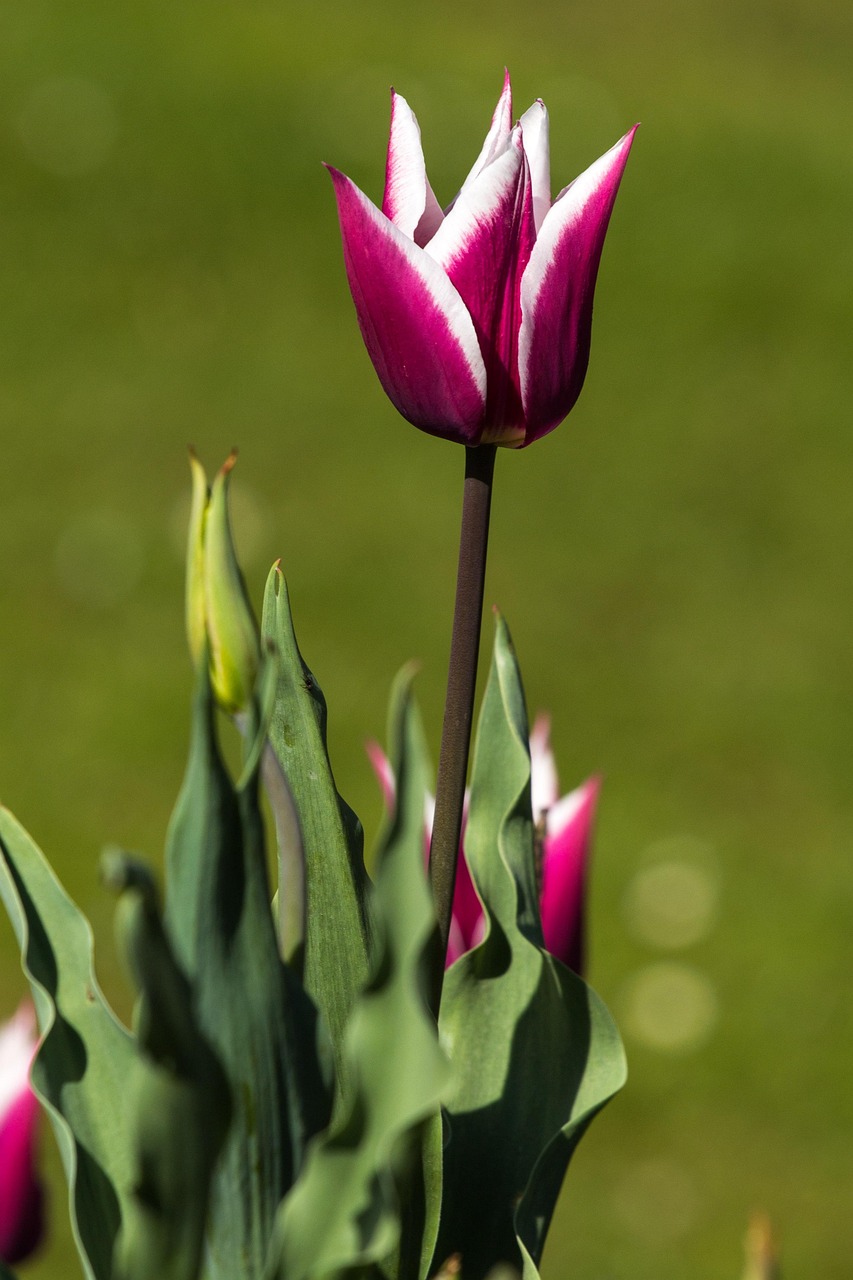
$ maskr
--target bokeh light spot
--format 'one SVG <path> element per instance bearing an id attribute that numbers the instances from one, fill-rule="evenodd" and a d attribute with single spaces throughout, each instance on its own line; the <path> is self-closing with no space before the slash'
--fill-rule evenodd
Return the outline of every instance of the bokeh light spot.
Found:
<path id="1" fill-rule="evenodd" d="M 664 961 L 646 966 L 629 978 L 621 994 L 622 1025 L 627 1035 L 650 1048 L 669 1053 L 686 1052 L 697 1048 L 708 1038 L 718 1018 L 718 1002 L 713 986 L 706 976 L 693 967 L 678 962 Z"/>
<path id="2" fill-rule="evenodd" d="M 665 861 L 646 867 L 638 872 L 628 886 L 624 902 L 624 912 L 629 928 L 640 941 L 662 949 L 675 949 L 695 944 L 708 935 L 715 923 L 718 895 L 716 880 L 708 869 L 700 865 L 682 861 Z"/>

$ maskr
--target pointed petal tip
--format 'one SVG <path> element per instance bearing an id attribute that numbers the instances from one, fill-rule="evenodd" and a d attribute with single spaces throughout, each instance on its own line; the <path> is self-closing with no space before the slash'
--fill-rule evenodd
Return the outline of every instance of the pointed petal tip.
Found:
<path id="1" fill-rule="evenodd" d="M 334 185 L 336 194 L 342 188 L 348 186 L 358 189 L 353 181 L 345 174 L 330 163 L 323 161 L 322 165 L 329 175 Z"/>
<path id="2" fill-rule="evenodd" d="M 507 132 L 511 126 L 512 110 L 512 89 L 509 69 L 505 65 L 503 83 L 500 95 L 492 117 L 492 128 L 500 123 Z"/>
<path id="3" fill-rule="evenodd" d="M 595 772 L 578 785 L 576 791 L 588 794 L 598 793 L 600 791 L 604 781 L 604 774 L 600 772 Z"/>
<path id="4" fill-rule="evenodd" d="M 581 802 L 592 814 L 597 807 L 604 780 L 604 776 L 600 773 L 596 773 L 582 783 L 578 789 L 581 798 Z"/>
<path id="5" fill-rule="evenodd" d="M 630 151 L 634 141 L 636 133 L 641 126 L 641 122 L 636 122 L 619 140 L 611 150 L 623 152 L 626 154 Z"/>

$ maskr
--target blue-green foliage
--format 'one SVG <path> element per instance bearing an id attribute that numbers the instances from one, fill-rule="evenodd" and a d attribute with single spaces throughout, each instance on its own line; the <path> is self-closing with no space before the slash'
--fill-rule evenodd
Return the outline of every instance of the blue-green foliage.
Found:
<path id="1" fill-rule="evenodd" d="M 327 706 L 320 685 L 303 659 L 296 640 L 287 585 L 277 565 L 269 575 L 264 600 L 262 633 L 277 655 L 275 694 L 269 726 L 269 746 L 286 779 L 298 818 L 306 898 L 310 905 L 304 928 L 304 984 L 323 1014 L 333 1042 L 339 1091 L 345 1086 L 347 1066 L 343 1045 L 344 1029 L 355 999 L 367 978 L 367 879 L 363 859 L 363 835 L 361 823 L 337 791 L 326 745 Z M 283 867 L 287 867 L 288 851 L 280 849 Z"/>
<path id="2" fill-rule="evenodd" d="M 411 699 L 410 676 L 404 674 L 395 687 L 390 722 L 390 752 L 397 776 L 396 807 L 380 847 L 374 893 L 369 977 L 353 1008 L 342 1044 L 348 1083 L 337 1120 L 312 1149 L 302 1177 L 281 1207 L 272 1275 L 277 1280 L 317 1280 L 385 1261 L 399 1250 L 404 1223 L 421 1222 L 421 1236 L 435 1224 L 440 1193 L 439 1170 L 423 1179 L 419 1176 L 449 1077 L 449 1066 L 438 1045 L 435 1024 L 426 1007 L 427 957 L 434 954 L 435 916 L 424 870 L 424 814 L 427 784 L 426 757 L 420 724 Z M 419 1238 L 412 1253 L 417 1270 L 430 1255 Z M 422 1195 L 427 1203 L 413 1203 Z"/>
<path id="3" fill-rule="evenodd" d="M 196 1016 L 222 1064 L 229 1082 L 234 1115 L 213 1189 L 210 1220 L 210 1268 L 212 1277 L 255 1279 L 262 1274 L 270 1232 L 278 1204 L 297 1176 L 308 1140 L 329 1122 L 332 1092 L 315 1005 L 280 958 L 267 879 L 263 825 L 259 807 L 257 766 L 239 786 L 234 786 L 218 751 L 212 695 L 206 676 L 198 681 L 189 764 L 167 840 L 166 922 L 174 950 L 192 984 Z"/>
<path id="4" fill-rule="evenodd" d="M 465 853 L 486 912 L 488 931 L 482 946 L 462 957 L 447 973 L 441 1008 L 441 1034 L 454 1066 L 453 1089 L 447 1101 L 450 1135 L 446 1156 L 444 1208 L 435 1263 L 459 1253 L 467 1280 L 477 1280 L 497 1264 L 510 1262 L 533 1278 L 571 1152 L 593 1116 L 622 1085 L 626 1073 L 621 1043 L 608 1012 L 588 986 L 544 950 L 540 922 L 531 799 L 527 717 L 517 663 L 505 623 L 498 617 L 493 661 L 477 733 Z"/>
<path id="5" fill-rule="evenodd" d="M 534 1277 L 566 1164 L 587 1123 L 624 1080 L 622 1049 L 609 1015 L 588 987 L 543 950 L 539 916 L 526 718 L 519 674 L 506 628 L 500 620 L 476 747 L 466 851 L 488 920 L 486 941 L 447 972 L 441 1011 L 441 1040 L 424 996 L 437 955 L 435 918 L 424 862 L 425 814 L 431 772 L 408 672 L 395 685 L 389 721 L 389 753 L 397 780 L 396 802 L 380 843 L 373 886 L 363 872 L 360 826 L 336 791 L 325 745 L 325 704 L 296 646 L 284 583 L 275 570 L 267 594 L 264 629 L 269 646 L 256 697 L 242 724 L 247 764 L 236 784 L 222 760 L 206 663 L 197 683 L 188 767 L 167 840 L 167 888 L 163 916 L 149 872 L 121 854 L 105 862 L 105 879 L 118 891 L 117 936 L 139 996 L 132 1033 L 117 1022 L 94 982 L 90 929 L 14 817 L 0 810 L 0 889 L 16 929 L 44 1037 L 34 1071 L 35 1084 L 53 1120 L 69 1183 L 74 1232 L 87 1280 L 196 1280 L 203 1269 L 212 1280 L 324 1280 L 343 1275 L 423 1280 L 456 1253 L 471 1280 L 504 1263 Z M 261 775 L 270 782 L 281 869 L 278 912 L 272 910 L 259 797 Z"/>

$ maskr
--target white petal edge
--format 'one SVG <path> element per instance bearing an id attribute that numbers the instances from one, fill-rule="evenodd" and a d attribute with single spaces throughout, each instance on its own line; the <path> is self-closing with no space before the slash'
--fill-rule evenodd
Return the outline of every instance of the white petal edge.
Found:
<path id="1" fill-rule="evenodd" d="M 559 783 L 555 760 L 550 745 L 550 716 L 540 712 L 530 733 L 531 791 L 532 810 L 534 821 L 538 821 L 541 816 L 549 811 L 559 800 Z"/>
<path id="2" fill-rule="evenodd" d="M 483 223 L 487 223 L 495 214 L 507 190 L 516 184 L 524 159 L 521 132 L 517 125 L 507 140 L 503 151 L 478 177 L 467 189 L 463 189 L 433 238 L 425 247 L 426 253 L 446 270 L 463 251 Z"/>
<path id="3" fill-rule="evenodd" d="M 585 783 L 563 797 L 549 811 L 546 818 L 546 833 L 548 837 L 554 838 L 567 828 L 574 821 L 588 799 L 590 783 Z"/>
<path id="4" fill-rule="evenodd" d="M 383 211 L 404 235 L 422 245 L 433 235 L 440 225 L 444 215 L 428 180 L 422 146 L 420 129 L 416 116 L 405 98 L 392 90 L 391 128 L 386 163 L 386 184 L 383 199 Z"/>
<path id="5" fill-rule="evenodd" d="M 531 180 L 534 223 L 537 235 L 544 219 L 551 206 L 549 120 L 547 109 L 541 100 L 537 100 L 520 118 L 524 148 L 530 170 Z"/>
<path id="6" fill-rule="evenodd" d="M 589 201 L 606 181 L 633 134 L 633 129 L 621 138 L 618 142 L 558 194 L 541 226 L 521 282 L 521 300 L 522 318 L 519 333 L 519 374 L 522 398 L 526 410 L 529 359 L 532 342 L 532 321 L 541 290 L 556 256 L 562 238 L 580 218 Z"/>
<path id="7" fill-rule="evenodd" d="M 35 1017 L 31 1006 L 25 1003 L 21 1006 L 13 1017 L 0 1028 L 0 1122 L 4 1117 L 9 1108 L 28 1087 L 29 1068 L 36 1048 Z"/>

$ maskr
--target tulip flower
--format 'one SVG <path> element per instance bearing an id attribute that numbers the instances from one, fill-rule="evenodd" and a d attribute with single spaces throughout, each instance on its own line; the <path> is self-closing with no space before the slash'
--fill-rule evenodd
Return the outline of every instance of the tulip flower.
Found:
<path id="1" fill-rule="evenodd" d="M 540 908 L 545 948 L 576 972 L 583 973 L 585 957 L 584 930 L 585 879 L 600 780 L 594 777 L 560 799 L 556 767 L 550 744 L 550 723 L 547 716 L 539 715 L 530 736 L 531 776 L 531 799 L 533 816 L 542 833 L 542 866 Z M 481 942 L 486 920 L 464 855 L 464 831 L 458 862 L 446 962 L 447 966 Z M 389 762 L 377 742 L 368 742 L 367 752 L 390 812 L 395 802 L 395 779 Z M 425 820 L 427 849 L 432 821 L 432 801 L 428 798 Z"/>
<path id="2" fill-rule="evenodd" d="M 511 86 L 508 72 L 482 151 L 454 201 L 443 211 L 427 178 L 418 122 L 404 98 L 393 92 L 384 197 L 380 210 L 348 177 L 331 167 L 342 233 L 345 265 L 362 335 L 384 390 L 402 415 L 422 430 L 470 446 L 489 444 L 522 448 L 553 430 L 571 410 L 581 390 L 589 358 L 593 295 L 605 234 L 636 127 L 551 200 L 548 114 L 542 101 L 535 102 L 513 127 Z"/>
<path id="3" fill-rule="evenodd" d="M 24 1003 L 9 1022 L 0 1028 L 0 1260 L 8 1264 L 17 1263 L 32 1253 L 43 1235 L 43 1191 L 35 1170 L 36 1129 L 39 1105 L 29 1085 L 29 1069 L 36 1049 L 35 1016 L 31 1005 Z"/>

